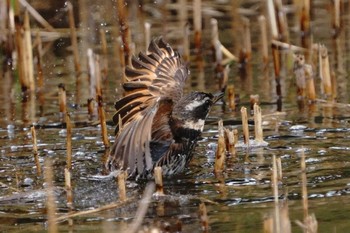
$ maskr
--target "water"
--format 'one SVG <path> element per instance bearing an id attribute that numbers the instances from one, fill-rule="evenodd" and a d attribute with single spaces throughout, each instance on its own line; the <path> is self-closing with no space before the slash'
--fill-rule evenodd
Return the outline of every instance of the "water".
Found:
<path id="1" fill-rule="evenodd" d="M 211 232 L 252 232 L 263 231 L 263 219 L 272 212 L 274 206 L 271 185 L 271 167 L 273 154 L 281 158 L 283 174 L 279 189 L 280 199 L 288 199 L 289 211 L 293 232 L 302 232 L 293 221 L 302 219 L 303 213 L 301 195 L 300 158 L 303 150 L 306 157 L 309 204 L 309 213 L 315 213 L 319 226 L 319 232 L 346 232 L 350 225 L 348 220 L 350 183 L 349 145 L 350 137 L 350 108 L 344 105 L 333 105 L 319 102 L 312 106 L 298 107 L 292 73 L 287 54 L 283 55 L 285 62 L 282 71 L 282 89 L 283 99 L 282 114 L 277 112 L 273 65 L 270 61 L 267 72 L 261 63 L 259 31 L 257 17 L 265 5 L 256 1 L 244 1 L 239 11 L 251 20 L 253 55 L 250 68 L 244 76 L 236 63 L 232 64 L 229 74 L 229 83 L 233 83 L 242 102 L 234 112 L 220 103 L 213 108 L 191 164 L 183 174 L 164 181 L 165 198 L 153 198 L 142 225 L 177 228 L 177 222 L 181 219 L 183 232 L 201 232 L 201 224 L 198 215 L 198 204 L 206 201 Z M 73 209 L 77 211 L 95 208 L 118 200 L 118 187 L 112 179 L 101 179 L 105 154 L 98 119 L 88 117 L 86 104 L 89 97 L 87 69 L 83 68 L 78 88 L 76 83 L 72 56 L 66 39 L 60 39 L 44 54 L 44 104 L 40 105 L 37 99 L 22 101 L 20 86 L 15 72 L 1 72 L 0 85 L 3 93 L 0 97 L 0 230 L 7 232 L 46 232 L 45 185 L 43 178 L 37 176 L 32 149 L 30 126 L 36 124 L 40 164 L 49 157 L 53 160 L 54 182 L 59 216 L 68 212 L 64 187 L 64 170 L 66 155 L 66 130 L 59 111 L 57 94 L 59 82 L 66 85 L 68 110 L 71 114 L 73 125 L 73 160 L 72 181 L 74 200 Z M 103 83 L 104 107 L 107 113 L 109 140 L 113 141 L 114 127 L 111 123 L 114 101 L 121 96 L 121 71 L 116 40 L 117 28 L 114 5 L 102 5 L 94 1 L 90 4 L 74 3 L 74 6 L 93 13 L 94 17 L 80 23 L 80 46 L 82 67 L 86 67 L 86 48 L 91 47 L 96 53 L 100 52 L 98 30 L 93 30 L 97 25 L 107 31 L 109 69 L 107 78 Z M 226 126 L 239 129 L 240 143 L 242 139 L 239 107 L 245 106 L 249 109 L 249 94 L 259 94 L 263 116 L 264 139 L 269 146 L 247 148 L 237 147 L 237 158 L 228 158 L 226 170 L 222 178 L 216 177 L 213 171 L 217 133 L 216 121 L 222 117 Z M 238 29 L 231 31 L 230 1 L 204 1 L 203 5 L 205 14 L 203 37 L 204 71 L 199 70 L 194 55 L 190 63 L 191 75 L 186 90 L 195 89 L 216 92 L 218 88 L 211 57 L 209 21 L 212 16 L 218 19 L 220 39 L 229 50 L 238 55 L 239 45 L 232 43 L 240 40 Z M 343 16 L 343 34 L 336 40 L 332 40 L 330 16 L 327 12 L 329 1 L 314 1 L 313 41 L 325 44 L 329 50 L 330 62 L 338 81 L 338 103 L 349 103 L 347 66 L 349 62 L 348 11 Z M 141 29 L 140 23 L 143 19 L 152 24 L 152 35 L 157 36 L 168 32 L 166 38 L 174 47 L 182 51 L 181 38 L 183 27 L 173 10 L 166 11 L 161 1 L 145 3 L 141 14 L 136 5 L 130 3 L 130 25 L 137 52 L 144 49 L 142 33 L 137 34 Z M 72 228 L 65 221 L 59 224 L 59 231 L 93 232 L 126 231 L 133 219 L 138 205 L 137 201 L 124 207 L 74 218 Z M 146 184 L 129 181 L 127 185 L 127 195 L 139 200 Z M 290 34 L 292 43 L 300 44 L 299 32 L 292 28 Z M 288 17 L 290 25 L 294 25 L 292 12 Z M 54 12 L 65 12 L 58 5 Z M 254 126 L 249 125 L 252 138 Z"/>

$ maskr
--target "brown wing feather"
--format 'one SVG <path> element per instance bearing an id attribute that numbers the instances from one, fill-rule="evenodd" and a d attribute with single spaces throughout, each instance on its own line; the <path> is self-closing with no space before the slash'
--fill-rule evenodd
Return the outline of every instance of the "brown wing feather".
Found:
<path id="1" fill-rule="evenodd" d="M 116 139 L 111 152 L 108 165 L 113 165 L 113 167 L 125 169 L 129 168 L 131 172 L 136 172 L 140 173 L 145 169 L 151 169 L 152 161 L 149 144 L 154 136 L 156 140 L 161 139 L 169 139 L 171 136 L 171 131 L 167 124 L 168 116 L 164 118 L 166 122 L 160 122 L 159 126 L 154 128 L 153 122 L 159 107 L 159 102 L 163 103 L 163 100 L 169 101 L 169 106 L 178 101 L 182 96 L 183 87 L 188 74 L 188 70 L 178 54 L 166 43 L 160 38 L 152 41 L 148 49 L 148 54 L 140 53 L 138 58 L 132 58 L 132 67 L 126 68 L 125 72 L 127 81 L 123 85 L 125 92 L 125 96 L 120 100 L 116 102 L 115 106 L 117 111 L 113 119 L 117 125 L 116 132 Z M 119 115 L 122 120 L 122 127 L 119 127 Z M 159 116 L 155 121 L 160 121 Z M 168 114 L 171 109 L 167 109 Z"/>

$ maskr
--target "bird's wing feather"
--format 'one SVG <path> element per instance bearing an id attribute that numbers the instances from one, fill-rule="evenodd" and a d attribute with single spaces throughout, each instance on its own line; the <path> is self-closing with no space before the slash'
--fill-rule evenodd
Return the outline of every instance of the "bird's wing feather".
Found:
<path id="1" fill-rule="evenodd" d="M 114 164 L 116 167 L 125 169 L 129 168 L 131 172 L 135 171 L 142 172 L 145 166 L 148 170 L 152 164 L 152 160 L 150 152 L 150 143 L 153 133 L 152 124 L 159 107 L 159 102 L 165 100 L 175 103 L 182 97 L 184 84 L 188 74 L 187 66 L 183 62 L 178 54 L 166 43 L 160 38 L 152 41 L 148 49 L 148 54 L 140 53 L 138 58 L 132 58 L 132 67 L 125 68 L 126 81 L 123 85 L 126 94 L 123 98 L 116 102 L 115 107 L 117 111 L 113 119 L 117 125 L 116 130 L 116 140 L 113 146 L 109 160 L 109 165 Z M 168 134 L 170 133 L 170 128 L 160 128 Z M 122 124 L 120 127 L 119 117 Z M 159 127 L 156 132 L 159 132 Z"/>

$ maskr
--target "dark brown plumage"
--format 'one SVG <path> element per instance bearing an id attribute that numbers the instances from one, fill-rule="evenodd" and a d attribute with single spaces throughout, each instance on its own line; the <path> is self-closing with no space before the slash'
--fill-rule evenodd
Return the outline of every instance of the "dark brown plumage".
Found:
<path id="1" fill-rule="evenodd" d="M 147 54 L 140 53 L 138 58 L 132 58 L 132 66 L 125 69 L 127 80 L 123 85 L 125 96 L 115 103 L 115 107 L 117 111 L 113 118 L 116 125 L 116 138 L 106 165 L 109 170 L 121 169 L 128 170 L 129 176 L 137 178 L 152 178 L 154 166 L 162 166 L 164 175 L 170 175 L 182 172 L 192 157 L 192 151 L 203 129 L 204 122 L 212 105 L 222 97 L 222 92 L 216 96 L 201 92 L 192 92 L 183 96 L 183 88 L 189 72 L 187 67 L 176 52 L 166 43 L 162 39 L 152 40 Z"/>

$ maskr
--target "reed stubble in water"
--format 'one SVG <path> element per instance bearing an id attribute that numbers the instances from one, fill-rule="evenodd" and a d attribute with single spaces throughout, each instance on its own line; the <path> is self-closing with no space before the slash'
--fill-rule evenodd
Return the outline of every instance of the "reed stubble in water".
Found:
<path id="1" fill-rule="evenodd" d="M 79 60 L 79 54 L 77 36 L 74 17 L 73 7 L 72 3 L 68 1 L 67 3 L 68 17 L 70 29 L 71 42 L 73 50 L 74 62 L 76 77 L 78 77 L 79 76 L 81 72 L 81 68 Z"/>
<path id="2" fill-rule="evenodd" d="M 33 145 L 33 149 L 34 159 L 37 171 L 37 175 L 40 176 L 41 176 L 41 167 L 38 155 L 37 138 L 36 133 L 35 126 L 32 126 L 31 129 L 32 141 Z"/>
<path id="3" fill-rule="evenodd" d="M 225 168 L 223 167 L 225 166 L 226 152 L 225 138 L 224 131 L 223 122 L 221 119 L 218 123 L 218 129 L 219 135 L 218 142 L 217 146 L 215 159 L 214 172 L 217 173 L 223 172 Z"/>
<path id="4" fill-rule="evenodd" d="M 244 144 L 248 147 L 249 147 L 249 128 L 248 123 L 247 108 L 243 107 L 241 109 L 242 126 L 244 140 Z"/>
<path id="5" fill-rule="evenodd" d="M 47 185 L 46 190 L 47 199 L 46 204 L 47 211 L 48 231 L 50 233 L 57 233 L 58 231 L 56 221 L 56 208 L 57 210 L 56 204 L 56 200 L 54 192 L 53 177 L 53 173 L 52 162 L 49 158 L 45 160 L 44 177 L 46 185 Z"/>
<path id="6" fill-rule="evenodd" d="M 162 167 L 157 166 L 157 167 L 154 168 L 154 175 L 156 186 L 156 193 L 154 193 L 158 196 L 160 196 L 164 195 L 163 182 Z"/>
<path id="7" fill-rule="evenodd" d="M 127 176 L 126 171 L 120 171 L 120 172 L 117 177 L 118 187 L 119 195 L 119 199 L 121 202 L 125 202 L 127 200 L 126 191 L 126 187 L 125 183 Z"/>

